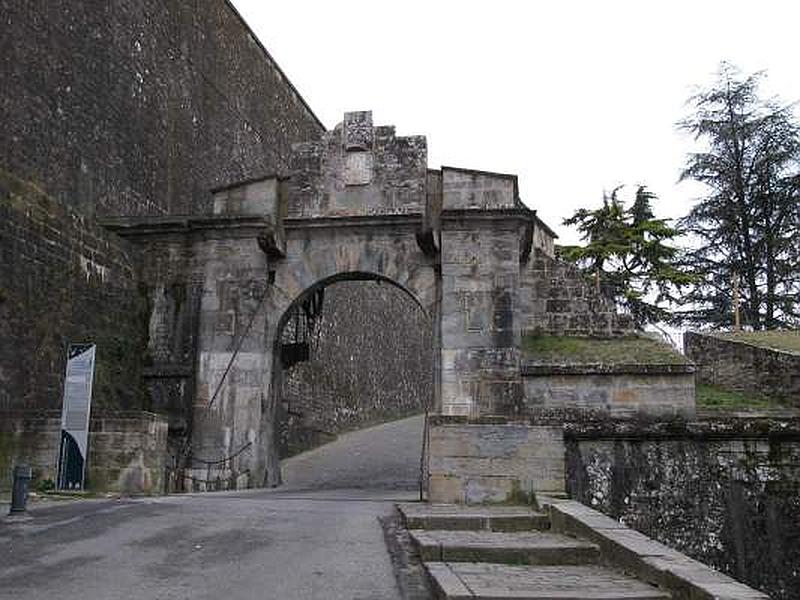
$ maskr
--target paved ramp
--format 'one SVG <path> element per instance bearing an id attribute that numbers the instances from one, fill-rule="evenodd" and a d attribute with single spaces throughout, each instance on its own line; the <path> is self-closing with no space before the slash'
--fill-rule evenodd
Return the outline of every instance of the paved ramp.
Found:
<path id="1" fill-rule="evenodd" d="M 411 491 L 418 490 L 420 457 L 424 420 L 422 415 L 379 425 L 343 435 L 333 442 L 283 461 L 282 467 L 283 485 L 280 489 L 295 490 L 355 489 Z"/>

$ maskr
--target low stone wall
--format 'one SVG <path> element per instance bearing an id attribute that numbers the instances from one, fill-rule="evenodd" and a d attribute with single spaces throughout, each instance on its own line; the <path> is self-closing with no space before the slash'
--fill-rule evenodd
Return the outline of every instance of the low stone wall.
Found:
<path id="1" fill-rule="evenodd" d="M 781 600 L 800 597 L 800 425 L 800 418 L 763 418 L 718 417 L 689 422 L 659 422 L 599 420 L 565 426 L 567 489 L 570 496 L 696 559 L 710 565 Z"/>
<path id="2" fill-rule="evenodd" d="M 167 421 L 163 416 L 141 411 L 125 411 L 110 413 L 96 413 L 91 417 L 86 479 L 87 489 L 94 491 L 109 491 L 129 494 L 160 493 L 164 485 L 167 433 Z M 60 429 L 60 414 L 56 411 L 0 411 L 0 490 L 10 489 L 12 466 L 25 463 L 32 467 L 34 476 L 33 487 L 46 480 L 55 481 Z"/>
<path id="3" fill-rule="evenodd" d="M 561 427 L 552 425 L 536 426 L 528 423 L 489 419 L 469 422 L 466 418 L 437 416 L 431 418 L 429 434 L 429 500 L 435 502 L 476 504 L 478 503 L 529 502 L 534 493 L 559 493 L 564 491 L 564 450 Z"/>
<path id="4" fill-rule="evenodd" d="M 695 394 L 694 368 L 690 365 L 635 365 L 620 367 L 605 367 L 601 365 L 523 365 L 522 370 L 527 408 L 531 410 L 557 408 L 601 410 L 613 416 L 628 416 L 638 413 L 657 415 L 693 415 L 695 410 Z"/>
<path id="5" fill-rule="evenodd" d="M 800 408 L 800 354 L 766 348 L 739 341 L 734 341 L 695 332 L 685 332 L 684 337 L 684 347 L 686 355 L 697 364 L 697 383 L 712 384 L 729 390 L 771 397 L 789 402 L 795 406 Z"/>

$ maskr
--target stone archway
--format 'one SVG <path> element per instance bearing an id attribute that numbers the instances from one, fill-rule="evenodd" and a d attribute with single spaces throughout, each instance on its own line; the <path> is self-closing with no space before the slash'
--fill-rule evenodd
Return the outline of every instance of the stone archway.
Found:
<path id="1" fill-rule="evenodd" d="M 280 482 L 280 461 L 286 454 L 289 421 L 306 424 L 294 427 L 293 433 L 323 432 L 328 436 L 384 421 L 433 410 L 435 383 L 435 360 L 439 353 L 433 346 L 435 317 L 411 290 L 382 275 L 360 271 L 338 273 L 312 285 L 291 302 L 277 322 L 272 345 L 272 367 L 270 385 L 270 401 L 263 416 L 261 437 L 265 440 L 266 467 L 265 484 L 274 486 Z M 388 364 L 370 363 L 371 356 L 348 343 L 340 350 L 350 352 L 349 363 L 330 351 L 335 343 L 326 340 L 319 328 L 337 320 L 336 309 L 337 293 L 350 288 L 349 300 L 371 298 L 371 304 L 360 304 L 367 313 L 361 317 L 369 319 L 371 312 L 374 331 L 362 331 L 365 323 L 339 316 L 350 324 L 351 331 L 338 330 L 337 337 L 343 333 L 366 341 L 371 348 L 381 350 L 378 354 L 383 361 L 394 351 L 394 360 Z M 360 385 L 346 393 L 340 393 L 345 386 L 321 389 L 309 381 L 303 391 L 308 397 L 287 392 L 286 378 L 297 385 L 299 377 L 312 378 L 325 368 L 323 358 L 341 367 L 335 379 L 358 380 Z M 310 449 L 326 438 L 310 436 L 302 440 L 293 439 L 296 448 Z M 411 324 L 419 329 L 411 331 L 387 331 L 386 322 Z M 408 376 L 422 377 L 421 381 L 414 381 L 411 397 L 397 397 L 408 391 Z M 376 311 L 389 308 L 396 312 L 383 314 L 384 320 L 374 318 Z M 376 372 L 381 374 L 379 387 L 368 377 Z M 327 334 L 334 333 L 326 326 Z"/>

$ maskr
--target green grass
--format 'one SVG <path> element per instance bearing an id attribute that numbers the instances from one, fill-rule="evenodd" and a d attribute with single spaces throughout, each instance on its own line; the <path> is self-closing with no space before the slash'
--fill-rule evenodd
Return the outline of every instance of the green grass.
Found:
<path id="1" fill-rule="evenodd" d="M 726 390 L 713 385 L 702 384 L 698 384 L 696 388 L 696 404 L 698 408 L 741 409 L 756 409 L 781 408 L 785 406 L 778 401 L 758 395 Z"/>
<path id="2" fill-rule="evenodd" d="M 739 341 L 758 346 L 786 351 L 800 354 L 800 330 L 787 330 L 785 331 L 733 332 L 721 333 L 715 333 L 714 335 L 724 339 Z"/>
<path id="3" fill-rule="evenodd" d="M 628 336 L 616 338 L 598 338 L 525 335 L 522 341 L 523 354 L 525 359 L 538 363 L 551 364 L 604 364 L 608 365 L 629 364 L 659 364 L 680 365 L 685 364 L 689 361 L 668 343 L 648 336 Z"/>

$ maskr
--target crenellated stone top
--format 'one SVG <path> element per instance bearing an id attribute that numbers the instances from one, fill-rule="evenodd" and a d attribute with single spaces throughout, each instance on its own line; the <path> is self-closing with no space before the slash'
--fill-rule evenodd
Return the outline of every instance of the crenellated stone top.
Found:
<path id="1" fill-rule="evenodd" d="M 289 186 L 288 216 L 292 218 L 325 217 L 346 217 L 375 215 L 424 214 L 426 197 L 427 146 L 425 136 L 396 136 L 394 126 L 373 126 L 371 111 L 345 113 L 343 121 L 319 141 L 294 145 Z"/>

